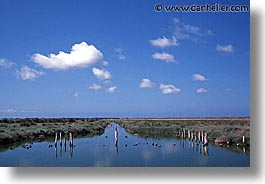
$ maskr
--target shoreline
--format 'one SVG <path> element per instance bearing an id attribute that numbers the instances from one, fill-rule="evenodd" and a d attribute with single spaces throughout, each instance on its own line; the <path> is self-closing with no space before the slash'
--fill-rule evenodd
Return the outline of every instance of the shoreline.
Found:
<path id="1" fill-rule="evenodd" d="M 129 133 L 133 135 L 137 134 L 142 137 L 159 137 L 163 138 L 170 137 L 176 137 L 181 129 L 187 129 L 197 131 L 204 131 L 208 132 L 210 141 L 215 141 L 213 140 L 220 136 L 227 136 L 231 138 L 233 142 L 240 142 L 243 136 L 245 136 L 246 144 L 250 144 L 250 117 L 225 117 L 219 118 L 8 118 L 0 119 L 0 144 L 7 144 L 30 140 L 43 140 L 54 137 L 56 132 L 61 132 L 64 134 L 68 134 L 68 132 L 72 132 L 75 137 L 84 136 L 94 136 L 103 134 L 108 123 L 114 121 L 122 127 Z"/>

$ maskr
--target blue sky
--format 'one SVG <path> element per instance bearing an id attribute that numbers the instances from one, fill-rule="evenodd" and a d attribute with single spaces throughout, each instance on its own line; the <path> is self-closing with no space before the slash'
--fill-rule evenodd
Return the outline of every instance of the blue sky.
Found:
<path id="1" fill-rule="evenodd" d="M 100 0 L 87 1 L 83 0 L 71 1 L 23 1 L 1 0 L 0 5 L 0 102 L 0 117 L 149 117 L 195 117 L 250 116 L 250 78 L 249 13 L 170 13 L 154 11 L 154 5 L 158 3 L 187 4 L 205 4 L 205 0 L 189 1 L 117 0 L 104 1 Z M 249 4 L 242 0 L 233 1 L 221 0 L 222 4 Z M 219 1 L 211 1 L 212 4 Z"/>

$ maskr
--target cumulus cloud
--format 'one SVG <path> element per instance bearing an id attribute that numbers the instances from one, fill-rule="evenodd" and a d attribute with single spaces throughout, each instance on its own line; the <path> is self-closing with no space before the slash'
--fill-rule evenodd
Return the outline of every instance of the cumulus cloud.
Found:
<path id="1" fill-rule="evenodd" d="M 234 48 L 231 44 L 227 45 L 221 45 L 217 44 L 216 47 L 216 51 L 221 52 L 229 53 L 233 53 L 234 52 Z"/>
<path id="2" fill-rule="evenodd" d="M 108 88 L 107 87 L 105 91 L 109 93 L 114 93 L 116 91 L 117 87 L 118 86 L 112 86 Z"/>
<path id="3" fill-rule="evenodd" d="M 141 83 L 139 85 L 140 88 L 151 88 L 155 87 L 156 84 L 149 79 L 147 78 L 143 78 L 145 79 L 142 79 Z"/>
<path id="4" fill-rule="evenodd" d="M 93 70 L 92 71 L 95 76 L 100 80 L 107 80 L 111 78 L 111 73 L 108 71 L 104 69 L 100 69 L 95 67 L 91 69 Z"/>
<path id="5" fill-rule="evenodd" d="M 160 89 L 163 94 L 177 94 L 181 92 L 181 89 L 177 88 L 173 85 L 160 84 Z"/>
<path id="6" fill-rule="evenodd" d="M 18 70 L 16 70 L 15 74 L 18 79 L 27 80 L 34 80 L 39 77 L 45 74 L 44 73 L 44 72 L 36 70 L 27 66 L 23 66 Z"/>
<path id="7" fill-rule="evenodd" d="M 38 64 L 44 68 L 48 69 L 61 70 L 65 70 L 70 68 L 81 67 L 87 67 L 95 64 L 102 60 L 103 56 L 103 54 L 93 45 L 89 45 L 85 42 L 81 42 L 83 43 L 76 44 L 72 46 L 70 53 L 66 53 L 62 51 L 61 51 L 57 54 L 49 54 L 49 56 L 45 56 L 41 54 L 37 53 L 32 56 L 32 61 Z"/>
<path id="8" fill-rule="evenodd" d="M 96 84 L 93 84 L 89 86 L 89 89 L 96 91 L 102 89 L 102 87 L 101 86 Z"/>
<path id="9" fill-rule="evenodd" d="M 198 88 L 196 91 L 196 93 L 206 93 L 208 90 L 204 88 Z"/>
<path id="10" fill-rule="evenodd" d="M 0 68 L 8 68 L 15 64 L 16 63 L 11 62 L 7 59 L 5 58 L 1 58 L 0 61 Z"/>
<path id="11" fill-rule="evenodd" d="M 158 53 L 155 53 L 152 55 L 153 59 L 162 60 L 166 62 L 176 62 L 174 56 L 170 54 L 165 52 L 160 53 L 156 52 Z"/>
<path id="12" fill-rule="evenodd" d="M 171 38 L 173 39 L 169 39 L 164 36 L 164 37 L 152 40 L 150 40 L 151 45 L 156 46 L 162 48 L 163 48 L 171 46 L 179 46 L 179 43 L 178 43 L 176 38 L 174 37 Z"/>
<path id="13" fill-rule="evenodd" d="M 198 81 L 204 81 L 208 80 L 206 77 L 200 74 L 193 74 L 192 77 L 193 80 Z"/>

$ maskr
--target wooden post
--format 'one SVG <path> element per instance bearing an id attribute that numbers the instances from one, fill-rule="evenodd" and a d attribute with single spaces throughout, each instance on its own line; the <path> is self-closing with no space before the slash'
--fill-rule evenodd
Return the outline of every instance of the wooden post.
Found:
<path id="1" fill-rule="evenodd" d="M 186 135 L 185 129 L 183 129 L 183 136 L 185 139 L 185 133 Z"/>
<path id="2" fill-rule="evenodd" d="M 201 134 L 202 145 L 203 143 L 204 145 L 204 131 L 202 129 Z"/>
<path id="3" fill-rule="evenodd" d="M 60 146 L 62 146 L 62 135 L 61 131 L 59 135 L 60 141 Z"/>
<path id="4" fill-rule="evenodd" d="M 245 136 L 243 136 L 242 138 L 242 142 L 244 145 L 245 141 Z"/>
<path id="5" fill-rule="evenodd" d="M 56 147 L 57 145 L 57 131 L 55 134 L 54 146 Z"/>
<path id="6" fill-rule="evenodd" d="M 188 137 L 189 141 L 191 137 L 190 133 L 190 130 L 188 128 Z"/>
<path id="7" fill-rule="evenodd" d="M 199 143 L 201 140 L 201 138 L 200 131 L 198 131 L 198 137 Z"/>
<path id="8" fill-rule="evenodd" d="M 118 140 L 118 131 L 116 127 L 114 134 L 115 140 Z"/>
<path id="9" fill-rule="evenodd" d="M 193 129 L 191 132 L 191 139 L 193 142 Z"/>
<path id="10" fill-rule="evenodd" d="M 73 141 L 72 134 L 70 131 L 69 135 L 69 139 L 70 147 L 74 146 L 73 145 Z"/>
<path id="11" fill-rule="evenodd" d="M 205 132 L 204 137 L 204 144 L 205 146 L 208 145 L 208 136 L 207 132 Z"/>

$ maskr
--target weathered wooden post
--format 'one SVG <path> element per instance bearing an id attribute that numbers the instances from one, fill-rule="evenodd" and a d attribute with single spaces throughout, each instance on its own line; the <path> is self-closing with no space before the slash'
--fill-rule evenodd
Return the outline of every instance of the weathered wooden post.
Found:
<path id="1" fill-rule="evenodd" d="M 185 136 L 186 134 L 185 129 L 183 129 L 183 136 L 185 140 Z"/>
<path id="2" fill-rule="evenodd" d="M 203 143 L 204 145 L 204 131 L 202 129 L 201 134 L 202 145 Z"/>
<path id="3" fill-rule="evenodd" d="M 194 131 L 192 129 L 191 134 L 191 139 L 193 142 L 194 136 Z"/>
<path id="4" fill-rule="evenodd" d="M 69 139 L 70 147 L 74 146 L 73 145 L 73 139 L 71 131 L 69 134 Z"/>
<path id="5" fill-rule="evenodd" d="M 188 137 L 189 141 L 191 137 L 190 133 L 190 130 L 188 128 Z"/>
<path id="6" fill-rule="evenodd" d="M 195 136 L 194 137 L 196 143 L 197 141 L 197 132 L 195 130 Z"/>
<path id="7" fill-rule="evenodd" d="M 59 135 L 60 141 L 60 146 L 62 146 L 62 135 L 61 131 Z"/>
<path id="8" fill-rule="evenodd" d="M 117 126 L 114 133 L 115 140 L 119 139 L 118 138 L 118 133 Z"/>
<path id="9" fill-rule="evenodd" d="M 54 146 L 57 147 L 57 131 L 55 134 Z"/>
<path id="10" fill-rule="evenodd" d="M 242 142 L 244 145 L 245 141 L 245 136 L 243 136 L 242 138 Z"/>
<path id="11" fill-rule="evenodd" d="M 200 144 L 201 139 L 200 130 L 198 132 L 198 140 Z"/>
<path id="12" fill-rule="evenodd" d="M 114 134 L 115 142 L 115 148 L 117 155 L 118 153 L 118 131 L 116 126 Z"/>
<path id="13" fill-rule="evenodd" d="M 208 133 L 206 131 L 204 134 L 204 145 L 203 143 L 204 146 L 208 145 Z"/>
<path id="14" fill-rule="evenodd" d="M 64 137 L 64 145 L 66 148 L 66 137 Z"/>

